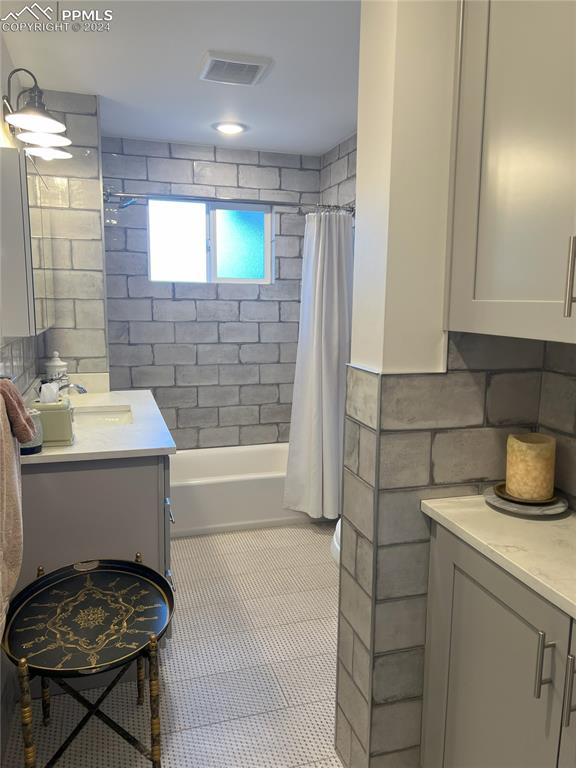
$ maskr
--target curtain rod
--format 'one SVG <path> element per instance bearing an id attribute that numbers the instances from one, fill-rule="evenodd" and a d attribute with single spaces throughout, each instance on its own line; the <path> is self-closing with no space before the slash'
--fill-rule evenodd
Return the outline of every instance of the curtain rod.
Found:
<path id="1" fill-rule="evenodd" d="M 160 194 L 143 194 L 137 193 L 133 194 L 116 192 L 108 188 L 104 192 L 104 203 L 110 203 L 117 199 L 126 201 L 119 208 L 126 208 L 140 200 L 147 201 L 153 199 L 183 201 L 192 201 L 212 203 L 232 203 L 278 207 L 293 207 L 298 209 L 298 213 L 303 213 L 317 211 L 343 211 L 355 214 L 355 205 L 345 205 L 311 204 L 288 202 L 234 198 L 219 198 L 203 196 Z M 303 209 L 312 209 L 307 211 Z"/>

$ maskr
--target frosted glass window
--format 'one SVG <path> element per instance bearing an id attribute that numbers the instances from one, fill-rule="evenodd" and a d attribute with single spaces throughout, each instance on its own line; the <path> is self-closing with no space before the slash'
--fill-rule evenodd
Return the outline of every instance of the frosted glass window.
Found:
<path id="1" fill-rule="evenodd" d="M 272 279 L 272 214 L 270 209 L 256 204 L 239 204 L 150 199 L 148 207 L 149 248 L 149 277 L 154 281 L 203 283 L 210 282 L 231 282 L 270 283 Z"/>
<path id="2" fill-rule="evenodd" d="M 265 212 L 252 210 L 219 209 L 215 210 L 215 220 L 216 270 L 218 279 L 247 280 L 264 280 L 266 271 L 265 262 Z"/>
<path id="3" fill-rule="evenodd" d="M 149 246 L 149 263 L 150 279 L 156 281 L 181 282 L 207 282 L 207 260 L 206 256 L 207 242 L 206 204 L 202 203 L 158 200 L 150 200 L 148 204 Z"/>

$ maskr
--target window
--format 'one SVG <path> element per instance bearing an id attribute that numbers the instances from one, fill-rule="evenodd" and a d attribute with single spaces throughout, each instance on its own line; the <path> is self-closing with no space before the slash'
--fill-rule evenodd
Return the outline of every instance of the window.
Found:
<path id="1" fill-rule="evenodd" d="M 150 199 L 148 207 L 149 263 L 149 276 L 152 281 L 183 282 L 231 282 L 270 283 L 272 279 L 272 214 L 269 207 L 249 204 L 221 203 Z"/>

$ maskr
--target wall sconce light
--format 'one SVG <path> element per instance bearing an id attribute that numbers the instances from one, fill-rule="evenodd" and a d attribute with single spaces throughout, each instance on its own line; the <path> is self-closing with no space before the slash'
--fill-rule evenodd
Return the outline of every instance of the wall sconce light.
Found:
<path id="1" fill-rule="evenodd" d="M 27 156 L 38 157 L 46 161 L 49 161 L 55 159 L 69 159 L 74 156 L 70 153 L 57 148 L 49 147 L 26 147 L 25 152 Z"/>
<path id="2" fill-rule="evenodd" d="M 50 114 L 46 108 L 43 99 L 43 93 L 34 74 L 25 68 L 16 68 L 9 73 L 7 84 L 7 94 L 2 97 L 4 112 L 4 119 L 16 139 L 29 145 L 25 149 L 26 154 L 39 157 L 46 160 L 59 158 L 64 159 L 72 157 L 71 153 L 51 148 L 67 146 L 71 144 L 70 139 L 61 135 L 66 129 L 65 124 Z M 19 72 L 25 73 L 33 79 L 32 87 L 24 89 L 17 95 L 15 107 L 12 103 L 12 78 Z"/>
<path id="3" fill-rule="evenodd" d="M 24 143 L 42 147 L 62 147 L 71 145 L 71 140 L 67 137 L 61 134 L 53 134 L 29 132 L 21 132 L 16 135 L 18 140 Z"/>

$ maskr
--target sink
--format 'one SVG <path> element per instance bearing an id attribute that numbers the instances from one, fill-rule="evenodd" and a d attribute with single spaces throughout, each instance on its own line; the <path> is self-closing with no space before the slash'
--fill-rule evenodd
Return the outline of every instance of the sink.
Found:
<path id="1" fill-rule="evenodd" d="M 85 406 L 79 405 L 74 405 L 74 422 L 79 426 L 92 427 L 115 426 L 124 425 L 133 423 L 133 417 L 130 405 L 122 405 L 103 405 L 102 406 L 90 405 Z"/>

